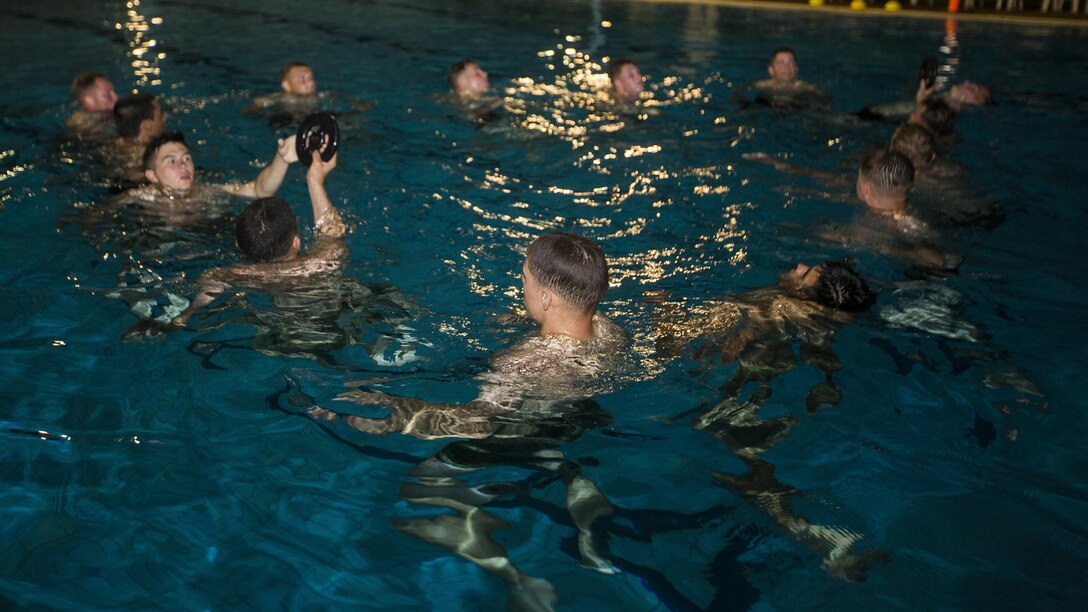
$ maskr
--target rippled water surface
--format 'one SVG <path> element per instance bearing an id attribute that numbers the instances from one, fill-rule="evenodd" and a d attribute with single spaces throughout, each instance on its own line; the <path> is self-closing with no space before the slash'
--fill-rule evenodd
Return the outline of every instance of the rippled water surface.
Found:
<path id="1" fill-rule="evenodd" d="M 497 576 L 396 526 L 453 514 L 410 493 L 430 456 L 481 469 L 457 474 L 487 513 L 471 526 L 491 533 L 523 575 L 552 585 L 561 609 L 1066 608 L 1085 599 L 1088 422 L 1075 398 L 1084 385 L 1085 213 L 1084 151 L 1088 138 L 1087 45 L 1082 29 L 731 9 L 674 3 L 178 0 L 167 2 L 60 2 L 0 8 L 5 67 L 0 76 L 0 218 L 4 227 L 0 333 L 0 608 L 280 608 L 495 609 L 525 599 L 540 581 L 509 589 Z M 167 318 L 188 300 L 203 269 L 236 262 L 231 226 L 244 202 L 225 200 L 183 224 L 105 205 L 117 194 L 90 147 L 65 140 L 70 78 L 86 68 L 106 73 L 122 93 L 135 88 L 160 95 L 171 127 L 186 133 L 203 182 L 251 179 L 289 130 L 277 119 L 245 112 L 253 97 L 276 90 L 279 67 L 294 58 L 309 62 L 341 123 L 341 154 L 327 188 L 350 225 L 351 258 L 341 283 L 317 294 L 236 293 L 223 297 L 186 330 L 153 340 L 121 340 L 141 318 Z M 535 456 L 529 442 L 484 451 L 453 441 L 370 435 L 310 419 L 305 410 L 359 385 L 442 403 L 473 400 L 490 355 L 533 330 L 503 315 L 519 308 L 522 253 L 533 237 L 548 230 L 576 231 L 600 242 L 611 263 L 611 288 L 600 309 L 630 334 L 631 363 Z M 825 375 L 807 362 L 771 380 L 760 418 L 794 420 L 790 433 L 761 455 L 776 479 L 765 495 L 742 495 L 712 474 L 744 474 L 749 467 L 724 444 L 691 425 L 696 411 L 718 403 L 736 365 L 665 356 L 657 339 L 676 307 L 695 310 L 711 299 L 768 285 L 796 263 L 850 257 L 881 294 L 873 313 L 837 332 L 837 406 L 807 412 L 804 397 Z M 946 228 L 946 247 L 965 257 L 956 275 L 933 275 L 883 255 L 819 241 L 812 227 L 852 219 L 853 171 L 863 149 L 888 140 L 895 124 L 857 122 L 852 110 L 909 96 L 919 59 L 936 54 L 947 78 L 991 83 L 1001 105 L 968 111 L 940 151 L 963 165 L 971 194 L 996 203 L 1004 218 L 998 226 Z M 768 52 L 783 43 L 795 48 L 803 77 L 831 93 L 830 111 L 793 113 L 743 105 L 744 85 L 764 77 Z M 465 118 L 446 96 L 445 69 L 464 56 L 480 61 L 507 110 L 483 127 Z M 594 540 L 617 574 L 585 568 L 565 496 L 592 481 L 613 511 L 594 522 Z M 639 110 L 618 109 L 607 101 L 603 65 L 622 55 L 636 60 L 647 77 L 648 97 Z M 842 177 L 838 183 L 782 172 L 741 156 L 758 151 Z M 280 192 L 307 222 L 305 173 L 292 167 Z M 837 571 L 826 542 L 852 542 L 848 554 L 867 562 L 867 573 Z M 784 498 L 808 526 L 791 536 L 773 517 Z"/>

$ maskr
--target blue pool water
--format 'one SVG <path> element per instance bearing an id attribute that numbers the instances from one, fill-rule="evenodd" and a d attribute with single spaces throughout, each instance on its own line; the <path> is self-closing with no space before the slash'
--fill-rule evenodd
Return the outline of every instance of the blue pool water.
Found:
<path id="1" fill-rule="evenodd" d="M 734 9 L 670 3 L 176 0 L 169 2 L 62 2 L 0 9 L 5 68 L 0 75 L 0 215 L 4 228 L 0 315 L 0 608 L 496 609 L 506 605 L 511 589 L 476 565 L 393 527 L 394 522 L 449 513 L 401 495 L 415 465 L 460 446 L 399 435 L 373 436 L 311 421 L 304 410 L 359 384 L 434 401 L 473 400 L 489 356 L 532 330 L 497 317 L 518 307 L 523 249 L 541 231 L 574 231 L 597 239 L 610 259 L 613 284 L 600 309 L 630 333 L 633 362 L 595 401 L 610 417 L 568 431 L 559 449 L 605 496 L 615 512 L 595 525 L 607 557 L 621 572 L 609 575 L 581 567 L 562 478 L 542 465 L 511 460 L 461 476 L 471 485 L 509 484 L 485 511 L 507 525 L 492 534 L 523 573 L 554 585 L 560 609 L 1064 609 L 1088 598 L 1086 418 L 1079 408 L 1086 359 L 1084 213 L 1088 48 L 1084 29 L 962 21 L 951 35 L 945 21 Z M 273 154 L 275 132 L 267 117 L 243 113 L 253 97 L 275 90 L 279 66 L 294 58 L 309 62 L 341 115 L 343 149 L 327 188 L 350 225 L 351 260 L 337 298 L 356 307 L 335 310 L 313 337 L 298 338 L 289 305 L 257 293 L 224 298 L 190 329 L 151 341 L 121 341 L 139 315 L 162 316 L 172 296 L 191 297 L 200 271 L 235 261 L 230 227 L 243 202 L 229 202 L 183 229 L 129 214 L 93 216 L 114 195 L 89 150 L 63 140 L 71 77 L 87 68 L 106 72 L 122 92 L 135 87 L 161 95 L 172 127 L 186 133 L 204 181 L 250 178 Z M 734 364 L 708 369 L 691 357 L 668 359 L 654 349 L 663 311 L 648 294 L 693 307 L 710 299 L 767 285 L 792 264 L 850 256 L 881 294 L 873 314 L 837 334 L 839 405 L 808 414 L 803 397 L 824 375 L 805 364 L 773 380 L 761 417 L 797 416 L 798 426 L 763 456 L 806 520 L 858 538 L 854 551 L 873 560 L 865 581 L 849 582 L 821 568 L 821 554 L 783 531 L 760 506 L 716 483 L 710 472 L 742 473 L 746 466 L 723 445 L 676 414 L 719 401 Z M 851 122 L 845 113 L 908 95 L 919 58 L 937 54 L 953 77 L 993 84 L 1001 105 L 967 112 L 943 152 L 964 165 L 973 190 L 1005 213 L 998 227 L 949 229 L 947 246 L 965 257 L 957 275 L 933 278 L 891 258 L 819 242 L 808 227 L 850 219 L 849 191 L 742 159 L 758 150 L 848 177 L 862 150 L 889 138 L 895 125 Z M 783 43 L 796 48 L 802 76 L 833 94 L 827 115 L 740 108 L 740 85 L 764 77 L 767 52 Z M 465 120 L 445 98 L 445 68 L 462 57 L 476 57 L 516 111 L 482 129 Z M 637 59 L 658 105 L 646 118 L 615 113 L 594 97 L 604 57 Z M 281 193 L 306 219 L 304 173 L 292 167 Z M 944 328 L 897 325 L 896 311 L 941 314 Z M 390 285 L 417 305 L 403 311 L 366 293 Z M 373 106 L 349 113 L 352 99 Z"/>

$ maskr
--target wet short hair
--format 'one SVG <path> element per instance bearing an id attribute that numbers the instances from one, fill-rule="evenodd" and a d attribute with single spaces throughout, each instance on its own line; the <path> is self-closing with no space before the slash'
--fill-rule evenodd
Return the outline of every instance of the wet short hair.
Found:
<path id="1" fill-rule="evenodd" d="M 770 55 L 769 59 L 769 63 L 773 64 L 775 59 L 778 54 L 783 53 L 788 53 L 796 59 L 796 54 L 792 48 L 788 46 L 781 46 L 774 49 Z"/>
<path id="2" fill-rule="evenodd" d="M 907 194 L 913 186 L 915 175 L 914 166 L 907 157 L 900 153 L 889 149 L 876 148 L 868 151 L 863 155 L 859 169 L 859 175 L 884 194 Z"/>
<path id="3" fill-rule="evenodd" d="M 313 69 L 308 64 L 300 61 L 291 61 L 284 65 L 284 66 L 281 70 L 280 77 L 281 81 L 286 80 L 291 70 L 298 67 Z"/>
<path id="4" fill-rule="evenodd" d="M 919 125 L 910 123 L 904 123 L 897 128 L 891 140 L 891 149 L 904 155 L 910 160 L 916 171 L 927 167 L 932 163 L 936 149 L 936 141 L 934 136 L 930 131 Z"/>
<path id="5" fill-rule="evenodd" d="M 479 65 L 478 62 L 470 58 L 466 58 L 455 63 L 447 70 L 447 79 L 449 86 L 456 91 L 456 80 L 470 65 Z"/>
<path id="6" fill-rule="evenodd" d="M 528 269 L 537 282 L 546 288 L 555 292 L 566 301 L 588 312 L 598 304 L 608 288 L 608 265 L 602 250 L 596 243 L 584 237 L 569 233 L 551 232 L 540 236 L 529 246 L 526 255 Z"/>
<path id="7" fill-rule="evenodd" d="M 806 297 L 826 307 L 847 312 L 856 312 L 866 310 L 876 302 L 876 294 L 871 290 L 866 282 L 849 264 L 843 262 L 829 261 L 821 265 L 820 274 L 815 284 L 807 289 L 808 294 Z"/>
<path id="8" fill-rule="evenodd" d="M 236 242 L 243 255 L 254 262 L 263 263 L 276 261 L 289 253 L 295 238 L 298 234 L 298 220 L 289 204 L 281 198 L 273 197 L 263 197 L 253 201 L 245 208 L 235 223 L 235 234 Z"/>
<path id="9" fill-rule="evenodd" d="M 610 80 L 614 82 L 619 76 L 623 68 L 628 65 L 633 65 L 637 67 L 637 65 L 635 61 L 629 58 L 618 58 L 609 62 L 608 69 L 607 70 Z"/>
<path id="10" fill-rule="evenodd" d="M 938 98 L 927 98 L 922 103 L 922 107 L 921 118 L 933 133 L 940 136 L 952 134 L 954 129 L 954 124 L 957 118 L 955 110 L 943 100 Z"/>
<path id="11" fill-rule="evenodd" d="M 154 114 L 156 97 L 148 93 L 128 94 L 118 100 L 114 107 L 113 112 L 118 134 L 120 137 L 131 138 L 135 137 L 139 134 L 141 121 L 154 119 Z"/>
<path id="12" fill-rule="evenodd" d="M 153 170 L 154 168 L 157 154 L 161 147 L 170 142 L 176 142 L 188 147 L 183 134 L 180 132 L 165 133 L 151 140 L 145 148 L 142 158 L 142 168 L 145 170 Z"/>
<path id="13" fill-rule="evenodd" d="M 90 89 L 94 87 L 96 82 L 99 78 L 108 80 L 106 76 L 100 73 L 87 71 L 82 73 L 75 77 L 71 87 L 73 98 L 79 101 Z"/>

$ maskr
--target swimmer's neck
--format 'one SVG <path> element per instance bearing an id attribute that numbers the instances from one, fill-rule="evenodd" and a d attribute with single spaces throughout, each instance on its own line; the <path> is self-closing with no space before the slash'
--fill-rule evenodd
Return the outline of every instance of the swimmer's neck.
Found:
<path id="1" fill-rule="evenodd" d="M 907 198 L 904 194 L 903 196 L 882 197 L 874 196 L 870 197 L 865 200 L 865 204 L 870 211 L 878 214 L 887 215 L 896 215 L 905 211 L 907 206 Z"/>
<path id="2" fill-rule="evenodd" d="M 564 336 L 580 341 L 587 341 L 596 337 L 596 332 L 593 322 L 595 310 L 587 312 L 589 313 L 559 318 L 549 319 L 542 323 L 540 331 L 541 335 L 549 335 Z"/>
<path id="3" fill-rule="evenodd" d="M 320 96 L 320 93 L 316 91 L 312 93 L 282 92 L 284 100 L 305 101 L 317 100 Z"/>
<path id="4" fill-rule="evenodd" d="M 491 90 L 483 90 L 468 89 L 456 92 L 455 92 L 458 100 L 462 103 L 470 103 L 478 101 L 485 97 L 485 96 Z"/>
<path id="5" fill-rule="evenodd" d="M 160 183 L 153 183 L 158 189 L 159 193 L 164 199 L 169 200 L 183 199 L 188 197 L 192 191 L 192 187 L 185 189 L 172 188 L 165 186 Z"/>

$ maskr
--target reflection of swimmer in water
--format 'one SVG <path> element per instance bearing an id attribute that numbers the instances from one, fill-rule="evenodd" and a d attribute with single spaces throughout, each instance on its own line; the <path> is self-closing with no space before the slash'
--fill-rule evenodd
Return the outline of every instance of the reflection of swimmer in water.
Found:
<path id="1" fill-rule="evenodd" d="M 830 101 L 827 93 L 815 85 L 798 79 L 798 67 L 794 51 L 788 47 L 779 47 L 772 52 L 767 70 L 770 78 L 758 81 L 750 86 L 758 92 L 755 103 L 787 110 L 826 110 Z"/>
<path id="2" fill-rule="evenodd" d="M 523 269 L 523 299 L 529 315 L 540 327 L 539 333 L 494 356 L 477 399 L 464 405 L 445 404 L 358 390 L 341 395 L 340 399 L 392 409 L 384 419 L 341 415 L 318 407 L 311 410 L 313 418 L 343 421 L 352 428 L 377 435 L 397 431 L 425 439 L 450 437 L 471 438 L 473 442 L 456 442 L 412 471 L 420 482 L 404 484 L 401 496 L 410 501 L 451 508 L 459 514 L 398 522 L 398 527 L 424 540 L 445 547 L 502 578 L 510 588 L 511 602 L 536 609 L 552 609 L 557 596 L 549 582 L 523 574 L 511 561 L 502 547 L 488 533 L 505 524 L 478 506 L 496 497 L 484 487 L 469 487 L 454 477 L 490 464 L 529 465 L 559 471 L 568 488 L 567 507 L 579 532 L 578 545 L 585 566 L 607 573 L 619 571 L 598 553 L 591 529 L 595 520 L 612 512 L 610 504 L 588 479 L 554 447 L 578 436 L 586 427 L 607 423 L 610 417 L 585 400 L 595 382 L 618 362 L 625 343 L 624 333 L 595 311 L 608 286 L 606 261 L 598 245 L 586 239 L 572 234 L 555 233 L 542 235 L 529 247 Z"/>
<path id="3" fill-rule="evenodd" d="M 364 283 L 344 275 L 341 267 L 327 274 L 303 277 L 280 277 L 265 283 L 254 282 L 245 286 L 247 293 L 234 295 L 214 310 L 225 315 L 212 318 L 212 312 L 201 326 L 202 331 L 230 325 L 248 326 L 254 330 L 253 336 L 240 346 L 235 340 L 198 339 L 190 345 L 190 350 L 211 357 L 222 349 L 241 348 L 273 356 L 305 357 L 329 367 L 353 368 L 340 365 L 351 357 L 337 358 L 335 352 L 349 346 L 362 346 L 379 365 L 398 366 L 415 361 L 420 342 L 409 325 L 423 310 L 393 285 Z"/>
<path id="4" fill-rule="evenodd" d="M 727 300 L 709 304 L 670 324 L 662 341 L 669 352 L 677 352 L 676 340 L 702 339 L 694 354 L 700 358 L 739 363 L 736 370 L 722 388 L 726 398 L 711 407 L 700 406 L 692 427 L 707 432 L 722 442 L 748 467 L 748 473 L 738 476 L 716 472 L 712 473 L 716 480 L 764 511 L 787 533 L 820 553 L 825 568 L 834 575 L 850 580 L 863 579 L 867 563 L 856 555 L 852 545 L 863 536 L 846 528 L 813 524 L 793 511 L 789 499 L 802 493 L 776 480 L 773 466 L 761 455 L 785 438 L 798 420 L 794 414 L 770 419 L 759 419 L 758 411 L 772 395 L 771 382 L 799 365 L 792 344 L 800 341 L 800 359 L 818 367 L 825 375 L 825 380 L 811 389 L 804 399 L 808 413 L 837 404 L 842 395 L 831 376 L 843 366 L 831 347 L 837 327 L 852 320 L 851 313 L 868 309 L 876 299 L 866 284 L 847 264 L 831 262 L 812 267 L 801 264 L 780 278 L 778 285 L 734 296 Z M 741 401 L 738 396 L 750 383 L 757 386 L 747 400 Z"/>
<path id="5" fill-rule="evenodd" d="M 1009 415 L 1018 409 L 1047 410 L 1047 402 L 1041 389 L 1032 382 L 1029 374 L 1010 360 L 1009 352 L 992 345 L 992 336 L 983 329 L 963 318 L 964 295 L 945 282 L 921 279 L 895 283 L 893 290 L 893 299 L 881 307 L 879 315 L 891 327 L 913 330 L 896 342 L 885 338 L 869 342 L 887 353 L 899 373 L 907 377 L 917 365 L 935 372 L 942 369 L 940 361 L 945 360 L 951 374 L 958 376 L 976 366 L 985 386 L 995 391 L 991 405 L 996 411 L 987 416 L 985 412 L 974 414 L 975 425 L 968 434 L 978 438 L 979 445 L 985 447 L 996 439 L 997 431 L 993 424 L 994 418 Z M 1009 424 L 1004 431 L 1004 440 L 1014 442 L 1018 437 L 1018 431 Z M 979 435 L 978 426 L 981 421 L 991 428 L 990 438 Z M 937 351 L 926 351 L 923 345 L 935 343 Z M 908 343 L 905 349 L 900 342 Z"/>
<path id="6" fill-rule="evenodd" d="M 72 94 L 81 107 L 71 115 L 66 124 L 66 128 L 71 135 L 82 140 L 107 141 L 117 134 L 112 111 L 118 98 L 113 85 L 105 75 L 92 72 L 84 72 L 74 79 L 72 85 Z"/>

